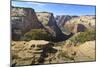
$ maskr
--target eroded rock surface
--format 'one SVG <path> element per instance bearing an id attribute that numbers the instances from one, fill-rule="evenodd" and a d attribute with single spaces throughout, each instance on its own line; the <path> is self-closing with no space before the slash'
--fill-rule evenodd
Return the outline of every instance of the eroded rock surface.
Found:
<path id="1" fill-rule="evenodd" d="M 32 40 L 28 42 L 24 41 L 12 41 L 11 52 L 12 56 L 12 60 L 13 64 L 16 63 L 16 65 L 29 65 L 36 64 L 40 64 L 46 62 L 44 61 L 45 59 L 43 58 L 48 57 L 48 54 L 51 53 L 55 53 L 58 51 L 52 48 L 53 44 L 47 41 L 41 40 Z"/>
<path id="2" fill-rule="evenodd" d="M 34 40 L 27 42 L 24 41 L 20 42 L 22 41 L 16 42 L 15 41 L 11 43 L 16 45 L 12 45 L 11 49 L 12 59 L 13 64 L 16 63 L 16 65 L 29 65 L 40 64 L 44 64 L 57 63 L 72 62 L 87 61 L 95 61 L 95 41 L 88 41 L 82 44 L 77 45 L 77 46 L 69 44 L 69 41 L 56 43 L 51 43 L 47 41 L 39 40 Z"/>
<path id="3" fill-rule="evenodd" d="M 83 32 L 87 30 L 88 29 L 95 29 L 95 22 L 96 24 L 95 20 L 95 16 L 78 16 L 80 17 L 73 18 L 66 22 L 64 26 L 64 28 L 70 31 L 71 32 L 75 33 L 79 32 Z"/>

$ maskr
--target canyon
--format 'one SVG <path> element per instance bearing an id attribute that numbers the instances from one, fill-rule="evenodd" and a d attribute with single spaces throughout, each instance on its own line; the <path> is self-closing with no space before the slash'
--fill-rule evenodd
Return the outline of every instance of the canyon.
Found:
<path id="1" fill-rule="evenodd" d="M 12 65 L 31 65 L 44 64 L 61 63 L 75 62 L 86 61 L 95 61 L 95 29 L 96 21 L 95 23 L 96 17 L 94 16 L 76 16 L 64 15 L 60 15 L 54 16 L 53 13 L 47 12 L 35 12 L 35 10 L 31 8 L 17 7 L 11 7 L 11 34 L 12 38 L 11 43 L 11 53 Z M 29 40 L 25 40 L 28 36 Z M 43 38 L 38 38 L 41 37 Z M 50 37 L 50 41 L 49 39 Z"/>

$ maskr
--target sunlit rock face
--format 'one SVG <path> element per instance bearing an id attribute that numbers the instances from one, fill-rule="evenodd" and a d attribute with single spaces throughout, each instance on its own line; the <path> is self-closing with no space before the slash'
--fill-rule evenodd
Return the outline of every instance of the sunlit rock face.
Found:
<path id="1" fill-rule="evenodd" d="M 93 28 L 95 29 L 95 22 L 96 18 L 94 14 L 93 16 L 91 15 L 81 16 L 77 16 L 63 15 L 59 15 L 55 17 L 55 18 L 57 22 L 57 24 L 62 31 L 65 32 L 66 29 L 67 33 L 70 32 L 76 33 L 79 32 L 83 32 L 87 29 L 92 29 L 90 28 L 94 29 Z"/>
<path id="2" fill-rule="evenodd" d="M 95 23 L 96 23 L 95 19 L 96 21 L 95 16 L 78 16 L 80 17 L 73 18 L 68 21 L 67 20 L 65 24 L 66 25 L 62 26 L 71 32 L 75 33 L 79 32 L 83 32 L 87 30 L 95 29 Z"/>
<path id="3" fill-rule="evenodd" d="M 72 36 L 72 34 L 66 35 L 65 35 L 57 24 L 57 22 L 53 14 L 54 13 L 46 12 L 37 12 L 36 14 L 39 20 L 43 25 L 46 31 L 52 36 L 54 41 L 62 41 L 67 39 Z"/>
<path id="4" fill-rule="evenodd" d="M 61 30 L 60 29 L 57 25 L 57 23 L 52 13 L 46 12 L 37 12 L 36 14 L 39 20 L 44 26 L 48 31 L 49 33 L 56 37 L 57 36 L 62 34 Z"/>
<path id="5" fill-rule="evenodd" d="M 12 61 L 13 59 L 12 64 L 21 65 L 27 65 L 36 64 L 40 64 L 45 62 L 45 60 L 44 62 L 45 58 L 49 56 L 48 54 L 53 53 L 53 54 L 57 52 L 58 51 L 54 49 L 53 46 L 54 46 L 53 43 L 48 42 L 50 41 L 40 40 L 33 40 L 29 41 L 28 42 L 26 41 L 12 41 L 11 47 Z"/>
<path id="6" fill-rule="evenodd" d="M 57 22 L 57 25 L 60 27 L 64 26 L 66 22 L 72 19 L 73 18 L 79 17 L 77 16 L 64 15 L 57 15 L 55 18 Z"/>
<path id="7" fill-rule="evenodd" d="M 22 35 L 23 34 L 31 30 L 32 29 L 42 29 L 40 28 L 45 29 L 46 33 L 47 31 L 49 35 L 50 34 L 54 39 L 58 41 L 57 39 L 61 38 L 65 38 L 63 37 L 64 35 L 58 26 L 57 27 L 56 21 L 52 13 L 44 12 L 39 12 L 37 13 L 33 10 L 35 9 L 27 8 L 13 7 L 12 6 L 11 14 L 11 18 L 12 32 L 13 37 L 11 38 L 15 40 L 16 39 L 20 39 L 20 38 Z"/>

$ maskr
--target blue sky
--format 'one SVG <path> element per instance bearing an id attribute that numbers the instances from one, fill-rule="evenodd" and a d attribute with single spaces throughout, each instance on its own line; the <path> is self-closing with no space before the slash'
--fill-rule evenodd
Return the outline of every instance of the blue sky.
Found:
<path id="1" fill-rule="evenodd" d="M 12 1 L 12 6 L 21 7 L 27 7 L 32 8 L 36 11 L 34 12 L 43 12 L 43 11 L 47 12 L 51 12 L 55 15 L 80 15 L 78 16 L 83 15 L 95 15 L 95 6 L 91 6 L 87 5 L 89 6 L 83 5 L 79 5 L 65 4 L 61 4 L 47 3 L 42 3 L 32 2 L 18 1 Z"/>

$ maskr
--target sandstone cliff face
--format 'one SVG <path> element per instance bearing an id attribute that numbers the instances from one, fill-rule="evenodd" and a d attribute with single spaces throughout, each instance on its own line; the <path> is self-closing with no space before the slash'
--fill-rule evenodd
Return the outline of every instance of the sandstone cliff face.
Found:
<path id="1" fill-rule="evenodd" d="M 48 55 L 49 53 L 53 53 L 57 52 L 54 48 L 53 50 L 53 46 L 52 48 L 53 44 L 47 41 L 43 40 L 32 40 L 28 42 L 26 41 L 13 41 L 11 45 L 11 49 L 12 59 L 12 61 L 13 59 L 12 64 L 21 65 L 29 65 L 36 64 L 40 64 L 45 62 L 45 58 L 49 56 Z"/>
<path id="2" fill-rule="evenodd" d="M 88 29 L 95 28 L 95 16 L 73 16 L 63 15 L 59 16 L 61 15 L 55 17 L 57 22 L 57 24 L 63 32 L 66 32 L 62 30 L 66 29 L 64 30 L 69 31 L 75 33 L 79 32 L 83 32 Z M 67 31 L 66 35 L 68 33 Z"/>
<path id="3" fill-rule="evenodd" d="M 12 34 L 20 35 L 29 31 L 32 29 L 36 29 L 43 28 L 42 24 L 39 22 L 33 9 L 29 8 L 24 8 L 16 7 L 12 7 L 11 12 L 11 22 L 12 30 Z"/>
<path id="4" fill-rule="evenodd" d="M 52 13 L 45 12 L 41 12 L 35 13 L 35 11 L 33 9 L 29 8 L 24 8 L 16 7 L 12 7 L 11 14 L 11 18 L 12 32 L 12 36 L 13 34 L 12 39 L 16 40 L 14 39 L 20 39 L 20 38 L 22 35 L 23 34 L 31 30 L 32 29 L 42 29 L 40 28 L 45 29 L 46 32 L 52 36 L 53 40 L 58 40 L 56 41 L 63 40 L 67 37 L 68 38 L 70 37 L 68 37 L 62 33 L 62 32 L 58 26 L 56 21 Z"/>
<path id="5" fill-rule="evenodd" d="M 64 26 L 65 23 L 73 18 L 75 18 L 79 16 L 75 16 L 63 15 L 57 15 L 55 18 L 57 22 L 57 25 L 60 27 Z"/>
<path id="6" fill-rule="evenodd" d="M 88 29 L 82 24 L 77 24 L 71 23 L 67 23 L 65 28 L 70 32 L 76 33 L 80 32 L 84 32 Z"/>
<path id="7" fill-rule="evenodd" d="M 95 16 L 79 16 L 81 17 L 73 18 L 65 23 L 64 28 L 68 29 L 69 31 L 75 33 L 79 32 L 83 32 L 88 29 L 95 29 Z"/>
<path id="8" fill-rule="evenodd" d="M 36 13 L 39 20 L 44 26 L 48 33 L 49 33 L 54 37 L 58 39 L 61 38 L 65 38 L 63 37 L 64 35 L 58 26 L 56 21 L 52 13 L 44 12 L 39 12 L 37 13 Z"/>

